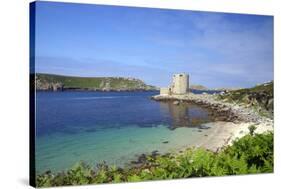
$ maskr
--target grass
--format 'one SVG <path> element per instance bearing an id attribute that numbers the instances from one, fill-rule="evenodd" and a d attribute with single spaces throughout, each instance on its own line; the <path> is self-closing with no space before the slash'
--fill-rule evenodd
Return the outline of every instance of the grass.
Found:
<path id="1" fill-rule="evenodd" d="M 146 85 L 143 81 L 136 79 L 131 79 L 119 77 L 81 77 L 65 76 L 50 74 L 42 74 L 38 73 L 36 76 L 38 81 L 39 79 L 41 83 L 62 83 L 65 89 L 101 89 L 105 87 L 109 87 L 109 88 L 114 90 L 115 89 L 146 89 L 151 90 L 156 88 L 148 85 Z"/>
<path id="2" fill-rule="evenodd" d="M 185 150 L 183 153 L 176 155 L 147 156 L 146 160 L 141 166 L 137 167 L 118 168 L 114 166 L 109 166 L 105 163 L 99 164 L 94 168 L 82 162 L 78 163 L 70 169 L 64 172 L 56 173 L 55 174 L 49 171 L 41 175 L 37 175 L 36 181 L 37 187 L 43 187 L 69 185 L 77 185 L 103 183 L 133 182 L 153 180 L 174 179 L 196 177 L 214 176 L 235 175 L 261 173 L 273 173 L 273 133 L 255 134 L 254 132 L 255 128 L 249 128 L 252 132 L 249 134 L 238 140 L 234 141 L 233 145 L 226 147 L 217 153 L 201 148 L 193 148 Z"/>
<path id="3" fill-rule="evenodd" d="M 224 95 L 222 95 L 222 98 L 228 98 L 229 100 L 236 101 L 243 101 L 243 97 L 248 94 L 260 93 L 264 93 L 271 97 L 273 97 L 273 82 L 271 82 L 265 85 L 260 85 L 254 86 L 256 87 L 242 89 L 231 91 Z"/>
<path id="4" fill-rule="evenodd" d="M 274 93 L 273 88 L 274 87 L 273 82 L 269 82 L 269 83 L 258 85 L 252 88 L 241 89 L 227 92 L 227 93 L 220 95 L 218 95 L 218 99 L 223 100 L 227 102 L 233 103 L 242 104 L 246 106 L 251 107 L 262 116 L 268 117 L 271 118 L 273 117 L 273 97 Z"/>

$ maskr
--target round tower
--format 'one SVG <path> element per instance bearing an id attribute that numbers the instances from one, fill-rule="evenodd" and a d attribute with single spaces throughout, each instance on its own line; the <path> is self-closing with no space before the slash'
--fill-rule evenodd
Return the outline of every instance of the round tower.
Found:
<path id="1" fill-rule="evenodd" d="M 184 73 L 179 73 L 181 74 L 175 74 L 173 75 L 172 86 L 172 93 L 177 95 L 180 94 L 186 94 L 189 90 L 189 75 Z"/>

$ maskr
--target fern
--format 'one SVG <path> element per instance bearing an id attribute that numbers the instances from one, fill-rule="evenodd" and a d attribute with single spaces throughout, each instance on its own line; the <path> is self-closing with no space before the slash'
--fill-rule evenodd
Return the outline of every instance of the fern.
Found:
<path id="1" fill-rule="evenodd" d="M 73 185 L 95 183 L 105 183 L 132 182 L 148 180 L 152 180 L 182 178 L 194 177 L 213 176 L 234 175 L 260 173 L 269 173 L 273 172 L 273 134 L 271 131 L 270 133 L 249 135 L 235 141 L 232 146 L 225 147 L 222 151 L 215 153 L 202 148 L 193 148 L 185 150 L 184 153 L 174 156 L 160 156 L 154 157 L 148 156 L 146 162 L 142 165 L 138 167 L 134 167 L 123 169 L 118 168 L 114 166 L 110 167 L 104 163 L 98 164 L 95 169 L 94 169 L 82 162 L 79 162 L 66 172 L 54 174 L 50 171 L 37 175 L 36 180 L 36 186 L 43 187 L 69 185 Z"/>

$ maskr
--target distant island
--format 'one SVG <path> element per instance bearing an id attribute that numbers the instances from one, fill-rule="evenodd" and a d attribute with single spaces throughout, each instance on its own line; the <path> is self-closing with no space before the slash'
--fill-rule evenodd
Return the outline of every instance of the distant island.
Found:
<path id="1" fill-rule="evenodd" d="M 35 76 L 35 86 L 36 90 L 43 91 L 55 91 L 74 90 L 78 90 L 85 91 L 83 90 L 92 91 L 150 91 L 159 90 L 156 86 L 148 85 L 139 79 L 128 77 L 86 77 L 68 76 L 51 74 L 37 73 Z"/>
<path id="2" fill-rule="evenodd" d="M 229 87 L 213 88 L 208 88 L 205 86 L 198 84 L 193 84 L 191 85 L 190 85 L 189 89 L 193 90 L 206 91 L 232 91 L 242 89 L 244 88 L 234 87 Z"/>
<path id="3" fill-rule="evenodd" d="M 208 90 L 208 88 L 202 85 L 192 84 L 194 85 L 190 85 L 189 89 L 198 90 Z"/>

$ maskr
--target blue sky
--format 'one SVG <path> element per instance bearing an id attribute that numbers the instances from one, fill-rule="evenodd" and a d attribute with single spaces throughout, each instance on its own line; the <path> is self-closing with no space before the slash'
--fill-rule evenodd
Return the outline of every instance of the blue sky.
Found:
<path id="1" fill-rule="evenodd" d="M 146 83 L 158 86 L 169 86 L 173 73 L 182 72 L 190 73 L 190 84 L 201 84 L 210 88 L 223 87 L 249 87 L 266 81 L 273 80 L 273 16 L 230 14 L 192 11 L 126 7 L 46 2 L 37 2 L 36 6 L 35 51 L 35 66 L 36 72 L 81 76 L 111 76 L 134 77 L 144 80 Z"/>

